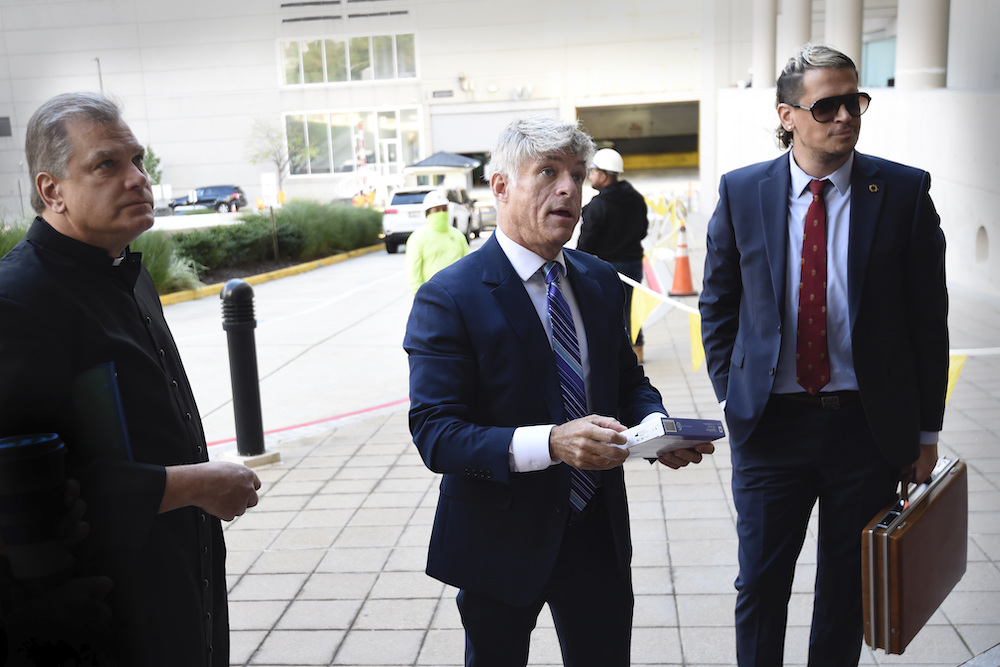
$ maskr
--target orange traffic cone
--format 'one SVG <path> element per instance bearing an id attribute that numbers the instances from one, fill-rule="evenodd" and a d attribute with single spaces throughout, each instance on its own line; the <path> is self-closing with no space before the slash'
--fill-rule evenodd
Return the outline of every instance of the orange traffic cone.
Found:
<path id="1" fill-rule="evenodd" d="M 693 296 L 697 295 L 693 288 L 686 239 L 686 227 L 682 224 L 678 232 L 676 248 L 676 253 L 672 287 L 669 293 L 670 296 Z"/>

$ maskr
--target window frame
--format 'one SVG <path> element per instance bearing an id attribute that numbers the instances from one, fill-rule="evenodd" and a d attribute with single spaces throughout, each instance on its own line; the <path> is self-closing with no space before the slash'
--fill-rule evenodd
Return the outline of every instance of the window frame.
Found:
<path id="1" fill-rule="evenodd" d="M 419 66 L 417 54 L 417 36 L 415 32 L 381 32 L 376 34 L 328 35 L 278 40 L 281 87 L 306 87 L 324 85 L 332 86 L 395 82 L 419 79 Z M 352 45 L 357 40 L 367 40 L 368 63 L 364 70 L 370 73 L 370 78 L 356 77 L 353 70 Z M 337 72 L 347 78 L 341 80 L 330 80 L 328 47 L 334 42 L 343 46 L 344 72 Z M 313 76 L 320 75 L 322 79 L 309 81 L 306 69 L 307 54 L 317 47 L 319 51 L 318 59 L 322 72 L 310 70 Z M 294 44 L 296 49 L 297 63 L 294 69 L 299 81 L 292 82 L 288 81 L 290 58 L 289 49 Z M 391 39 L 387 53 L 376 55 L 376 39 Z M 412 72 L 401 73 L 401 64 L 412 64 Z M 400 51 L 400 37 L 408 47 Z M 381 77 L 377 68 L 383 69 L 388 76 Z"/>
<path id="2" fill-rule="evenodd" d="M 422 120 L 422 110 L 419 105 L 399 105 L 368 108 L 336 109 L 305 111 L 291 111 L 282 113 L 282 126 L 285 130 L 285 149 L 289 157 L 287 174 L 290 179 L 323 177 L 334 178 L 361 172 L 380 175 L 397 174 L 412 160 L 402 135 L 404 131 L 416 131 L 418 146 L 423 133 Z M 312 155 L 310 136 L 310 120 L 325 116 L 326 122 L 326 155 L 321 159 Z M 348 128 L 350 141 L 352 169 L 338 169 L 338 164 L 347 163 L 335 150 L 337 143 L 334 139 L 335 128 Z M 394 115 L 396 129 L 394 137 L 381 137 L 378 125 L 379 119 L 390 113 Z M 397 159 L 392 162 L 382 161 L 383 144 L 395 144 Z M 297 127 L 295 134 L 303 142 L 303 146 L 294 152 L 288 144 L 290 127 Z M 357 148 L 361 145 L 359 138 L 364 143 L 365 163 L 359 170 Z M 313 171 L 313 162 L 329 165 L 327 170 Z M 346 115 L 347 125 L 334 125 L 334 120 L 341 121 Z M 407 120 L 408 125 L 403 125 L 403 118 L 412 114 L 412 119 Z"/>

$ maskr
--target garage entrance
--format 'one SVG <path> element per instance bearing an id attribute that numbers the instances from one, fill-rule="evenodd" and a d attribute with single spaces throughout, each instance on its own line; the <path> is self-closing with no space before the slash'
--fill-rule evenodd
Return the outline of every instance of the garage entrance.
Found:
<path id="1" fill-rule="evenodd" d="M 698 132 L 699 104 L 696 100 L 672 103 L 589 107 L 579 107 L 577 112 L 583 126 L 594 138 L 598 148 L 613 148 L 623 155 L 626 171 L 641 169 L 654 169 L 676 167 L 697 167 L 699 163 L 698 154 Z"/>

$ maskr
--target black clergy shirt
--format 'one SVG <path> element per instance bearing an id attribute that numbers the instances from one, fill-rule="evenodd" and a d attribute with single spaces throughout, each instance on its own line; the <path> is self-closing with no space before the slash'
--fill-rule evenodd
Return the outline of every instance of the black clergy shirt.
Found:
<path id="1" fill-rule="evenodd" d="M 165 466 L 208 461 L 206 443 L 194 398 L 150 275 L 141 264 L 141 255 L 127 250 L 118 265 L 105 251 L 62 235 L 41 218 L 36 218 L 25 238 L 0 261 L 0 436 L 55 431 L 66 441 L 68 475 L 80 480 L 92 532 L 78 554 L 78 574 L 107 574 L 115 584 L 108 599 L 113 615 L 111 651 L 121 665 L 166 666 L 227 666 L 229 654 L 224 542 L 220 520 L 192 506 L 158 515 L 166 480 Z M 88 457 L 74 441 L 77 428 L 71 415 L 71 385 L 80 372 L 114 361 L 133 460 Z"/>

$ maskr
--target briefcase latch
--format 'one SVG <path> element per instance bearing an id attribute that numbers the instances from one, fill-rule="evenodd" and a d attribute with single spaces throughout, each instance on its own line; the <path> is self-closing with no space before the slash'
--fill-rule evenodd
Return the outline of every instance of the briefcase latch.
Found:
<path id="1" fill-rule="evenodd" d="M 901 498 L 880 520 L 877 524 L 877 527 L 885 529 L 897 518 L 901 515 L 907 504 L 906 500 Z"/>

